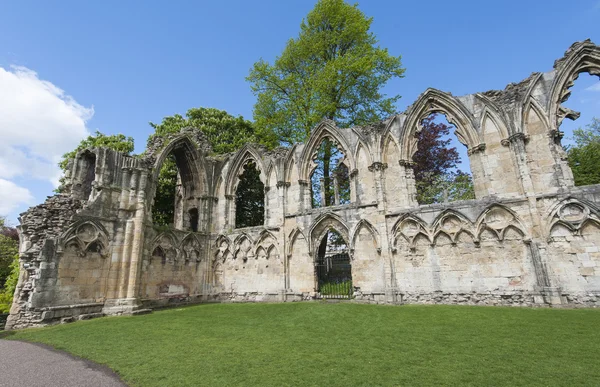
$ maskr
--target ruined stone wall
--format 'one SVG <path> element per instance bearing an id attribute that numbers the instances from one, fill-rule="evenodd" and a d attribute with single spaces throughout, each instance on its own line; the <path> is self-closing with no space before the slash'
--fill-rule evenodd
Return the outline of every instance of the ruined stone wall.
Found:
<path id="1" fill-rule="evenodd" d="M 202 132 L 189 127 L 167 138 L 157 138 L 141 157 L 130 157 L 105 149 L 91 149 L 78 153 L 67 176 L 69 194 L 57 195 L 21 215 L 21 274 L 7 328 L 19 328 L 108 314 L 141 313 L 151 308 L 180 303 L 218 301 L 288 301 L 312 299 L 317 296 L 315 261 L 320 241 L 329 230 L 338 231 L 349 247 L 355 301 L 383 303 L 455 303 L 497 305 L 600 305 L 600 186 L 575 187 L 560 140 L 559 125 L 564 118 L 574 118 L 578 115 L 562 106 L 577 75 L 583 71 L 600 76 L 600 48 L 588 41 L 575 43 L 548 73 L 532 73 L 527 79 L 498 90 L 458 97 L 428 88 L 406 112 L 366 127 L 339 128 L 327 119 L 314 128 L 306 143 L 271 151 L 249 144 L 233 154 L 214 156 Z M 432 113 L 443 113 L 454 126 L 460 142 L 466 145 L 475 187 L 476 200 L 421 206 L 417 203 L 412 159 L 418 147 L 416 137 L 422 120 Z M 343 162 L 349 171 L 350 203 L 313 208 L 310 183 L 316 153 L 323 139 L 330 139 L 343 153 Z M 265 188 L 265 223 L 259 227 L 235 228 L 236 188 L 245 164 L 255 163 Z M 152 205 L 161 166 L 169 155 L 174 155 L 180 176 L 174 226 L 166 230 L 152 225 Z M 198 228 L 193 230 L 192 213 L 198 213 Z"/>

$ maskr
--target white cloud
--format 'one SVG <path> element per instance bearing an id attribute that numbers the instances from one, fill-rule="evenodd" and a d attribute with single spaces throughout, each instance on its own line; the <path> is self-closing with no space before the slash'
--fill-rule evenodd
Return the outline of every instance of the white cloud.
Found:
<path id="1" fill-rule="evenodd" d="M 0 179 L 0 215 L 9 213 L 19 206 L 24 204 L 27 205 L 31 205 L 34 200 L 33 196 L 29 190 L 5 179 Z"/>
<path id="2" fill-rule="evenodd" d="M 21 187 L 6 179 L 13 179 L 17 177 L 39 179 L 49 181 L 56 186 L 60 172 L 56 164 L 64 153 L 74 149 L 81 140 L 90 133 L 85 124 L 94 114 L 93 108 L 86 108 L 78 103 L 61 89 L 50 82 L 39 79 L 37 73 L 25 67 L 12 66 L 8 69 L 0 67 L 0 183 L 0 215 L 10 210 L 32 198 L 31 193 L 25 188 Z M 8 194 L 17 196 L 10 198 Z"/>
<path id="3" fill-rule="evenodd" d="M 588 91 L 600 92 L 600 81 L 586 88 L 585 90 Z"/>

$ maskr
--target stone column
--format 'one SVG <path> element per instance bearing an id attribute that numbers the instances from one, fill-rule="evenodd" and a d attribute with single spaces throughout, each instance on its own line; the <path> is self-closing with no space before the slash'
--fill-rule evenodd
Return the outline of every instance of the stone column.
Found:
<path id="1" fill-rule="evenodd" d="M 534 189 L 531 177 L 531 172 L 529 168 L 525 146 L 529 139 L 529 137 L 523 133 L 516 133 L 501 141 L 502 146 L 509 146 L 512 151 L 513 160 L 517 167 L 519 176 L 522 186 L 522 193 L 527 196 L 534 195 Z"/>
<path id="2" fill-rule="evenodd" d="M 367 168 L 370 172 L 374 172 L 374 178 L 377 198 L 378 204 L 379 202 L 382 206 L 385 202 L 385 195 L 384 191 L 385 183 L 385 177 L 383 172 L 387 167 L 387 163 L 375 162 Z"/>
<path id="3" fill-rule="evenodd" d="M 350 201 L 351 203 L 358 202 L 360 197 L 359 195 L 358 188 L 359 187 L 358 180 L 358 169 L 354 169 L 349 173 L 350 185 L 350 195 L 351 193 Z"/>
<path id="4" fill-rule="evenodd" d="M 484 143 L 478 145 L 471 148 L 467 151 L 469 158 L 473 180 L 475 195 L 477 199 L 496 194 L 491 189 L 488 175 L 482 159 L 486 146 Z"/>
<path id="5" fill-rule="evenodd" d="M 225 195 L 226 202 L 225 207 L 225 208 L 226 217 L 224 225 L 226 230 L 235 228 L 235 195 Z"/>
<path id="6" fill-rule="evenodd" d="M 133 238 L 133 245 L 131 254 L 127 298 L 137 303 L 139 288 L 138 290 L 140 268 L 143 260 L 144 236 L 145 203 L 146 197 L 145 193 L 147 182 L 147 172 L 142 170 L 143 171 L 139 171 L 139 181 L 136 211 L 134 219 L 134 228 L 135 232 Z"/>
<path id="7" fill-rule="evenodd" d="M 399 160 L 399 164 L 404 171 L 404 177 L 406 184 L 406 201 L 405 205 L 408 207 L 418 206 L 417 196 L 416 183 L 414 172 L 414 168 L 415 164 L 413 161 L 405 160 Z"/>
<path id="8" fill-rule="evenodd" d="M 339 205 L 340 203 L 339 187 L 339 183 L 337 179 L 337 177 L 333 177 L 334 196 L 334 205 Z"/>
<path id="9" fill-rule="evenodd" d="M 277 225 L 283 226 L 283 225 L 285 221 L 285 216 L 287 209 L 286 195 L 286 191 L 288 190 L 291 185 L 290 182 L 278 181 L 276 184 L 277 190 L 278 188 L 279 203 L 281 207 L 281 212 L 282 218 L 278 220 Z"/>
<path id="10" fill-rule="evenodd" d="M 301 209 L 301 211 L 307 211 L 311 209 L 312 209 L 312 202 L 311 198 L 309 185 L 309 181 L 303 180 L 298 180 L 300 195 L 300 200 L 302 204 Z"/>

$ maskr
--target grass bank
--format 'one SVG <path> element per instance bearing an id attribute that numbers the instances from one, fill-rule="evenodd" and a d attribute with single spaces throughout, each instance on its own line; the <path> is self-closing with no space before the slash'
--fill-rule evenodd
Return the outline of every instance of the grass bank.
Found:
<path id="1" fill-rule="evenodd" d="M 149 315 L 129 317 L 111 317 L 40 329 L 20 331 L 8 338 L 41 342 L 109 366 L 133 386 L 255 386 L 396 386 L 400 385 L 505 386 L 600 386 L 600 310 L 569 310 L 455 306 L 382 306 L 353 304 L 289 303 L 285 304 L 214 304 L 159 311 Z"/>

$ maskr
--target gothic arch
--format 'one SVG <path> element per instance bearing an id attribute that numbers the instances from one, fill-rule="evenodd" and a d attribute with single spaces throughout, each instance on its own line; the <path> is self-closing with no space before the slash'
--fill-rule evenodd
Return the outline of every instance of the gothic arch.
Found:
<path id="1" fill-rule="evenodd" d="M 335 143 L 343 154 L 348 163 L 348 167 L 349 171 L 356 169 L 356 165 L 353 153 L 349 144 L 346 140 L 344 136 L 339 133 L 339 129 L 336 127 L 334 122 L 329 120 L 323 120 L 313 130 L 300 156 L 300 163 L 299 176 L 301 180 L 309 181 L 312 170 L 313 162 L 313 158 L 318 148 L 323 140 L 328 137 Z"/>
<path id="2" fill-rule="evenodd" d="M 278 248 L 274 244 L 272 245 L 271 245 L 266 249 L 267 259 L 269 259 L 273 257 L 277 257 L 278 260 L 280 257 Z"/>
<path id="3" fill-rule="evenodd" d="M 109 239 L 107 231 L 101 223 L 91 219 L 76 221 L 70 228 L 61 235 L 58 250 L 59 253 L 63 251 L 67 245 L 75 245 L 79 250 L 80 254 L 84 255 L 92 247 L 97 247 L 102 256 L 108 255 Z"/>
<path id="4" fill-rule="evenodd" d="M 401 132 L 401 160 L 412 160 L 413 155 L 417 150 L 417 141 L 415 134 L 421 130 L 421 121 L 432 113 L 440 113 L 445 114 L 448 121 L 456 127 L 455 132 L 459 140 L 462 144 L 466 145 L 469 151 L 484 145 L 478 130 L 478 126 L 473 116 L 460 101 L 449 94 L 435 89 L 430 88 L 425 91 L 407 111 L 407 118 Z"/>
<path id="5" fill-rule="evenodd" d="M 362 150 L 366 156 L 369 167 L 374 161 L 373 156 L 374 153 L 370 151 L 369 147 L 366 144 L 359 140 L 356 145 L 354 149 L 354 161 L 355 159 L 358 164 L 359 152 Z"/>
<path id="6" fill-rule="evenodd" d="M 194 194 L 199 195 L 204 194 L 207 186 L 206 178 L 202 164 L 199 159 L 197 147 L 187 134 L 181 134 L 170 141 L 160 152 L 156 158 L 153 168 L 151 189 L 148 196 L 148 203 L 152 204 L 156 193 L 158 178 L 161 169 L 167 157 L 172 154 L 175 156 L 177 167 L 181 178 L 182 184 L 188 195 Z"/>
<path id="7" fill-rule="evenodd" d="M 177 247 L 179 244 L 179 240 L 176 234 L 170 230 L 160 233 L 154 238 L 153 245 L 157 244 L 158 241 L 166 239 L 170 242 L 173 247 Z"/>
<path id="8" fill-rule="evenodd" d="M 222 234 L 218 236 L 215 241 L 215 247 L 219 248 L 220 247 L 224 244 L 228 247 L 232 246 L 232 242 L 228 236 Z"/>
<path id="9" fill-rule="evenodd" d="M 287 255 L 290 256 L 292 255 L 293 247 L 296 240 L 300 235 L 304 237 L 306 237 L 305 236 L 301 229 L 297 227 L 290 232 L 290 233 L 288 237 L 289 242 L 287 246 Z"/>
<path id="10" fill-rule="evenodd" d="M 383 137 L 382 148 L 382 157 L 381 159 L 382 163 L 389 164 L 388 156 L 390 152 L 388 147 L 392 146 L 395 147 L 396 153 L 398 156 L 399 160 L 396 161 L 400 160 L 401 151 L 398 142 L 391 133 L 389 133 Z"/>
<path id="11" fill-rule="evenodd" d="M 257 168 L 260 172 L 259 178 L 264 185 L 267 186 L 266 182 L 267 177 L 265 172 L 266 168 L 262 159 L 256 150 L 249 145 L 244 145 L 236 154 L 230 163 L 225 180 L 225 195 L 234 195 L 239 181 L 239 177 L 243 171 L 242 172 L 243 166 L 250 162 L 254 162 Z"/>
<path id="12" fill-rule="evenodd" d="M 354 228 L 352 233 L 352 237 L 350 241 L 350 249 L 353 250 L 355 249 L 356 241 L 358 237 L 360 232 L 363 228 L 367 230 L 372 236 L 375 243 L 376 249 L 378 253 L 381 253 L 381 248 L 380 237 L 378 232 L 370 222 L 365 219 L 361 219 Z"/>
<path id="13" fill-rule="evenodd" d="M 484 132 L 485 124 L 487 119 L 491 120 L 491 121 L 497 129 L 499 133 L 498 133 L 501 139 L 506 139 L 510 136 L 510 132 L 507 124 L 505 123 L 507 122 L 499 112 L 495 106 L 486 98 L 479 97 L 484 103 L 484 107 L 481 115 L 481 119 L 479 125 L 481 129 L 481 136 L 485 141 L 485 130 Z"/>
<path id="14" fill-rule="evenodd" d="M 505 234 L 507 228 L 512 227 L 520 231 L 525 242 L 529 242 L 531 239 L 530 235 L 524 230 L 528 230 L 519 216 L 511 209 L 503 205 L 495 203 L 489 206 L 481 212 L 475 224 L 475 229 L 476 241 L 478 242 L 482 233 L 486 230 L 488 230 L 495 234 L 498 240 L 502 240 Z"/>
<path id="15" fill-rule="evenodd" d="M 269 239 L 270 237 L 273 241 L 273 243 L 277 243 L 277 238 L 274 236 L 275 235 L 266 229 L 261 231 L 255 243 L 255 245 L 261 245 L 264 241 Z"/>
<path id="16" fill-rule="evenodd" d="M 392 248 L 392 252 L 396 252 L 397 248 L 397 242 L 399 238 L 405 239 L 412 250 L 415 246 L 415 242 L 419 236 L 424 236 L 431 244 L 433 239 L 432 238 L 427 223 L 420 218 L 411 214 L 405 214 L 398 219 L 392 228 L 391 238 L 392 238 L 391 244 Z"/>
<path id="17" fill-rule="evenodd" d="M 483 133 L 484 124 L 486 117 L 488 113 L 498 129 L 499 129 L 501 138 L 508 138 L 510 135 L 520 131 L 514 124 L 512 120 L 508 118 L 504 112 L 498 107 L 496 103 L 483 94 L 479 93 L 475 95 L 482 103 L 484 107 L 480 118 L 479 127 L 482 128 L 482 135 Z"/>
<path id="18" fill-rule="evenodd" d="M 472 239 L 475 239 L 475 235 L 473 231 L 473 224 L 464 214 L 452 209 L 446 209 L 436 217 L 432 225 L 433 240 L 435 241 L 439 234 L 442 233 L 448 236 L 453 243 L 456 243 L 458 238 L 461 233 L 465 233 L 471 236 Z"/>
<path id="19" fill-rule="evenodd" d="M 275 163 L 271 161 L 268 165 L 266 171 L 266 175 L 264 176 L 265 182 L 264 181 L 265 187 L 271 187 L 271 188 L 276 186 L 278 180 L 277 177 L 277 169 Z M 274 179 L 272 179 L 272 174 L 274 177 Z"/>
<path id="20" fill-rule="evenodd" d="M 243 242 L 244 239 L 247 239 L 250 243 L 252 245 L 254 244 L 253 240 L 250 235 L 244 232 L 242 233 L 241 233 L 235 238 L 233 242 L 236 246 Z"/>
<path id="21" fill-rule="evenodd" d="M 552 123 L 548 119 L 548 115 L 544 111 L 543 107 L 533 98 L 529 98 L 523 110 L 522 123 L 523 121 L 522 129 L 523 133 L 527 136 L 528 135 L 529 119 L 530 112 L 533 111 L 538 118 L 543 124 L 545 128 L 549 131 L 551 127 Z"/>
<path id="22" fill-rule="evenodd" d="M 569 197 L 555 204 L 548 213 L 546 220 L 547 235 L 550 237 L 555 226 L 560 225 L 564 226 L 574 234 L 579 234 L 584 225 L 590 222 L 596 223 L 600 225 L 600 212 L 596 206 L 586 200 L 581 200 L 573 197 Z"/>
<path id="23" fill-rule="evenodd" d="M 314 252 L 323 238 L 329 230 L 333 229 L 343 237 L 347 244 L 350 242 L 349 229 L 342 218 L 333 213 L 329 212 L 318 217 L 310 228 L 309 234 L 310 236 L 310 250 Z"/>
<path id="24" fill-rule="evenodd" d="M 398 128 L 403 128 L 404 124 L 406 121 L 406 114 L 399 114 L 390 118 L 386 123 L 385 127 L 382 132 L 378 144 L 380 153 L 383 154 L 384 150 L 387 145 L 388 137 L 393 137 L 392 132 L 396 123 Z"/>
<path id="25" fill-rule="evenodd" d="M 571 92 L 570 89 L 579 75 L 584 72 L 600 77 L 600 48 L 596 46 L 588 39 L 582 42 L 576 42 L 568 49 L 563 58 L 556 60 L 554 66 L 556 73 L 551 88 L 550 96 L 547 109 L 549 113 L 550 121 L 550 130 L 557 130 L 564 118 L 576 119 L 576 113 L 560 105 L 569 98 Z"/>
<path id="26" fill-rule="evenodd" d="M 297 159 L 296 152 L 298 144 L 294 144 L 290 149 L 286 156 L 284 160 L 284 170 L 283 177 L 284 181 L 292 183 L 297 185 L 297 181 L 293 182 L 291 180 L 292 172 L 292 168 L 296 168 L 296 172 L 299 177 L 298 165 L 296 162 Z"/>
<path id="27" fill-rule="evenodd" d="M 192 260 L 193 257 L 196 262 L 202 261 L 201 254 L 201 244 L 199 240 L 194 233 L 190 233 L 182 239 L 181 246 L 181 252 L 186 260 Z"/>

